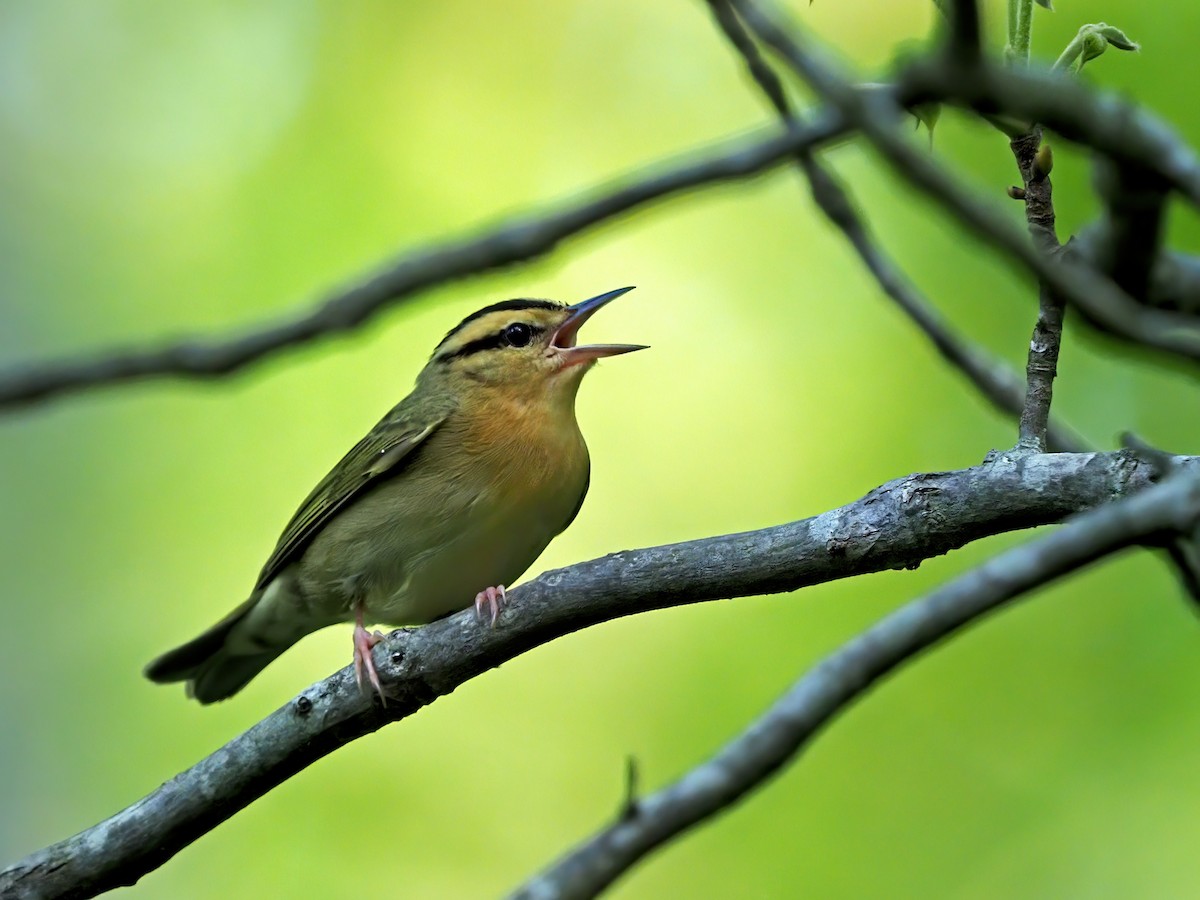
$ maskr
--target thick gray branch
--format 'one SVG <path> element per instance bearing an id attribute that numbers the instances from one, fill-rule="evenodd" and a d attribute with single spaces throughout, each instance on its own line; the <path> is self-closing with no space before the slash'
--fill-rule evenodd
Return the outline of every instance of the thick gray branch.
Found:
<path id="1" fill-rule="evenodd" d="M 133 882 L 270 790 L 324 755 L 390 722 L 404 718 L 470 679 L 537 646 L 590 625 L 643 611 L 716 599 L 780 592 L 869 572 L 907 568 L 988 535 L 1042 525 L 1150 486 L 1154 468 L 1128 451 L 1104 453 L 1005 456 L 966 470 L 914 475 L 892 481 L 851 504 L 814 517 L 767 529 L 615 554 L 547 573 L 511 592 L 512 604 L 493 629 L 481 626 L 467 612 L 416 630 L 394 631 L 376 650 L 375 660 L 390 702 L 384 710 L 358 692 L 351 668 L 332 675 L 135 804 L 82 833 L 36 853 L 0 873 L 0 897 L 84 897 Z M 1200 469 L 1200 457 L 1177 457 L 1186 469 Z"/>
<path id="2" fill-rule="evenodd" d="M 1189 531 L 1200 519 L 1200 479 L 1194 473 L 1156 486 L 1139 495 L 1080 515 L 1056 532 L 999 555 L 929 595 L 904 606 L 854 638 L 814 667 L 762 716 L 714 756 L 668 786 L 630 805 L 625 815 L 522 886 L 512 897 L 522 900 L 573 900 L 595 896 L 649 853 L 695 825 L 731 807 L 787 765 L 818 731 L 885 675 L 954 632 L 974 622 L 1011 599 L 1115 551 L 1161 535 Z"/>

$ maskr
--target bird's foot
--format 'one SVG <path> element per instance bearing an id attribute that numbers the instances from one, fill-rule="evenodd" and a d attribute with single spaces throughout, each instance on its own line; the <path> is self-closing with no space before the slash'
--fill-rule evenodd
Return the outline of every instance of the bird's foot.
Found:
<path id="1" fill-rule="evenodd" d="M 368 632 L 360 620 L 356 624 L 353 636 L 354 653 L 353 658 L 356 681 L 361 692 L 363 685 L 363 673 L 364 669 L 373 688 L 379 695 L 382 705 L 386 706 L 386 699 L 372 656 L 372 650 L 374 646 L 383 640 L 383 636 L 379 631 Z"/>
<path id="2" fill-rule="evenodd" d="M 477 594 L 475 600 L 475 608 L 477 619 L 481 622 L 485 621 L 484 607 L 487 606 L 490 612 L 490 625 L 494 626 L 500 613 L 507 603 L 506 588 L 502 585 L 494 587 L 489 587 Z"/>

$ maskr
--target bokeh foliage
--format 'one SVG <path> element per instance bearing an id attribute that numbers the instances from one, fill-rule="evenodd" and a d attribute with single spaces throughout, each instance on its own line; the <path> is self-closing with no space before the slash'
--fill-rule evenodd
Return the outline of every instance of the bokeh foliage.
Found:
<path id="1" fill-rule="evenodd" d="M 516 294 L 574 299 L 631 282 L 640 289 L 588 326 L 596 337 L 652 343 L 653 351 L 604 365 L 581 392 L 580 417 L 594 457 L 592 493 L 577 523 L 547 551 L 534 572 L 614 550 L 755 527 L 817 513 L 908 472 L 967 466 L 1015 437 L 888 304 L 812 206 L 795 171 L 673 202 L 570 242 L 544 262 L 431 292 L 352 336 L 286 353 L 228 381 L 156 382 L 83 395 L 0 419 L 0 858 L 6 862 L 120 809 L 350 658 L 348 629 L 328 629 L 291 651 L 233 701 L 204 710 L 138 676 L 145 660 L 210 623 L 243 597 L 280 528 L 309 487 L 399 397 L 445 328 L 482 303 Z M 5 363 L 184 333 L 227 331 L 274 316 L 428 238 L 459 233 L 768 117 L 700 3 L 446 3 L 11 0 L 0 7 L 0 352 Z M 821 737 L 802 762 L 749 802 L 642 865 L 616 896 L 1195 896 L 1200 884 L 1191 856 L 1198 841 L 1200 631 L 1161 562 L 1140 553 L 1046 591 L 896 676 Z M 595 628 L 521 657 L 405 722 L 339 751 L 252 806 L 129 891 L 133 897 L 345 896 L 390 882 L 402 896 L 479 897 L 501 892 L 616 812 L 628 753 L 652 788 L 696 763 L 747 722 L 820 655 L 889 609 L 1020 537 L 992 539 L 921 567 L 774 597 L 667 611 Z M 888 247 L 955 322 L 1019 365 L 1034 315 L 1034 290 L 853 145 L 830 154 Z M 1103 447 L 1124 427 L 1180 452 L 1200 449 L 1193 397 L 1179 371 L 1155 368 L 1069 326 L 1055 408 Z M 1116 21 L 1146 49 L 1093 61 L 1084 77 L 1135 95 L 1200 144 L 1200 119 L 1182 73 L 1200 17 L 1193 5 L 1060 0 L 1056 13 L 1036 10 L 1034 56 L 1052 61 L 1083 21 Z M 799 18 L 876 80 L 899 48 L 928 34 L 935 13 L 928 0 L 869 3 L 794 3 Z M 1016 174 L 1005 142 L 988 128 L 949 112 L 939 122 L 935 150 L 1000 201 Z M 1056 145 L 1055 191 L 1064 236 L 1094 214 L 1087 157 Z M 1198 222 L 1175 217 L 1174 244 L 1196 250 Z M 998 45 L 1004 10 L 992 2 L 988 24 Z"/>

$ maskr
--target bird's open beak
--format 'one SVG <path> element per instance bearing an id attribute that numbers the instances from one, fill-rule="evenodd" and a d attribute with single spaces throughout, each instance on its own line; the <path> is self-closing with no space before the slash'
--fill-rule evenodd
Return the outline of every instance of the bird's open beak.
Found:
<path id="1" fill-rule="evenodd" d="M 597 311 L 610 302 L 634 289 L 630 286 L 610 291 L 569 307 L 571 314 L 559 327 L 554 334 L 550 346 L 559 352 L 565 366 L 570 366 L 603 358 L 646 349 L 646 345 L 610 344 L 601 344 L 577 346 L 575 342 L 580 327 Z"/>

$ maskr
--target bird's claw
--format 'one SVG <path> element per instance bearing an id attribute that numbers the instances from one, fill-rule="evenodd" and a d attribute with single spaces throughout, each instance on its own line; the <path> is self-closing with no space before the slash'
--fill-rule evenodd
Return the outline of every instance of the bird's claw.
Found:
<path id="1" fill-rule="evenodd" d="M 506 588 L 502 585 L 489 587 L 477 594 L 475 600 L 475 610 L 477 619 L 482 623 L 485 619 L 484 610 L 485 604 L 490 611 L 490 625 L 494 626 L 500 613 L 507 603 Z"/>
<path id="2" fill-rule="evenodd" d="M 363 673 L 365 669 L 369 682 L 379 696 L 382 705 L 386 707 L 386 698 L 373 659 L 371 651 L 376 644 L 383 640 L 383 635 L 379 631 L 368 632 L 359 621 L 355 627 L 353 638 L 354 650 L 353 658 L 356 681 L 361 692 L 363 688 Z"/>

